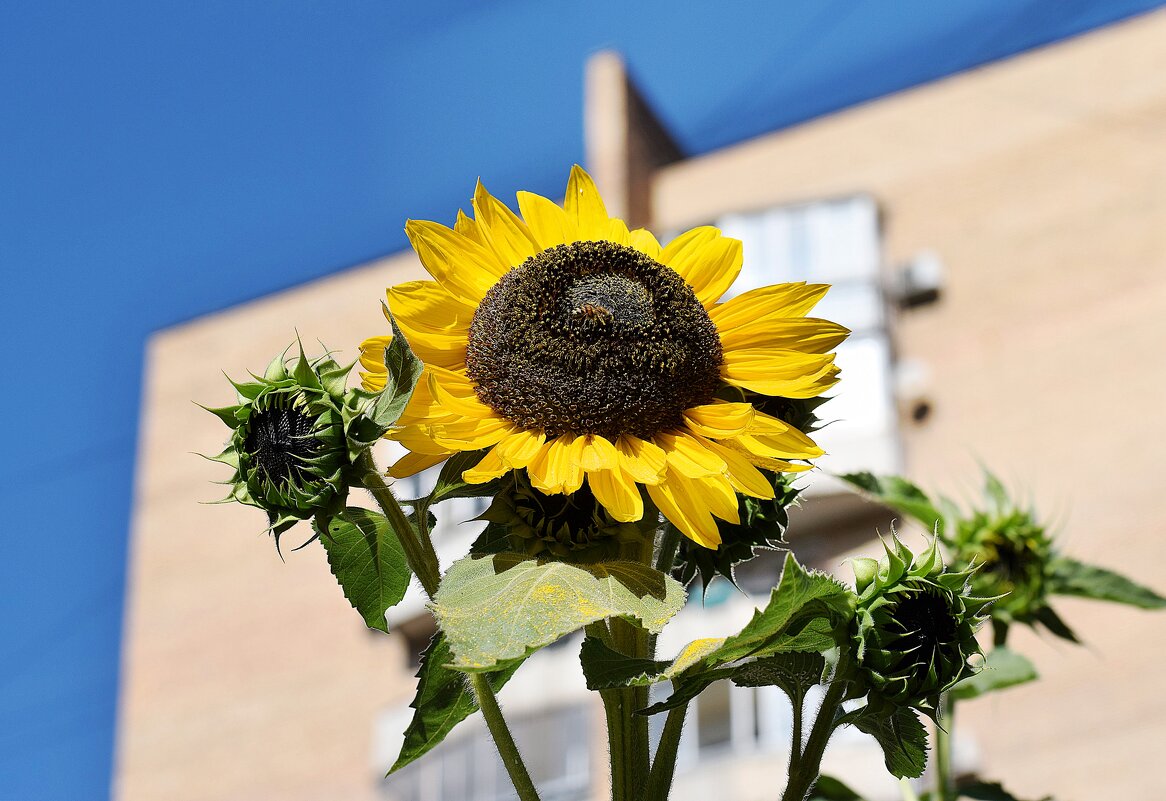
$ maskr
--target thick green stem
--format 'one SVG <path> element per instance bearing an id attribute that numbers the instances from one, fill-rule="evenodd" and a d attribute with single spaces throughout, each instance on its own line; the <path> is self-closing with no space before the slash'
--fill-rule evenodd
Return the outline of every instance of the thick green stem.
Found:
<path id="1" fill-rule="evenodd" d="M 504 765 L 521 801 L 539 801 L 539 797 L 509 729 L 506 724 L 494 693 L 485 675 L 473 672 L 470 676 L 471 685 L 488 728 L 494 740 Z"/>
<path id="2" fill-rule="evenodd" d="M 612 801 L 639 801 L 648 778 L 650 766 L 648 717 L 635 713 L 649 705 L 649 692 L 647 687 L 635 686 L 600 691 L 607 721 L 612 780 Z M 634 658 L 649 658 L 653 651 L 653 639 L 646 630 L 624 619 L 614 618 L 608 621 L 611 648 Z M 625 550 L 626 557 L 646 565 L 651 564 L 655 544 L 652 538 L 646 538 L 641 542 Z M 645 514 L 655 514 L 653 509 Z"/>
<path id="3" fill-rule="evenodd" d="M 941 698 L 939 719 L 935 727 L 935 736 L 936 798 L 940 801 L 956 801 L 955 778 L 952 769 L 951 759 L 952 755 L 952 732 L 954 728 L 954 703 L 946 694 Z"/>
<path id="4" fill-rule="evenodd" d="M 671 523 L 665 522 L 655 564 L 655 568 L 662 573 L 669 574 L 672 570 L 679 547 L 681 535 L 680 531 Z"/>
<path id="5" fill-rule="evenodd" d="M 667 801 L 675 771 L 678 749 L 688 705 L 684 704 L 670 710 L 665 721 L 660 741 L 653 759 L 644 800 L 649 801 Z"/>
<path id="6" fill-rule="evenodd" d="M 370 450 L 364 450 L 358 461 L 362 481 L 388 519 L 403 546 L 409 566 L 420 581 L 427 595 L 431 597 L 436 593 L 440 579 L 440 569 L 437 557 L 427 530 L 420 534 L 408 520 L 391 490 L 383 479 L 373 460 Z"/>
<path id="7" fill-rule="evenodd" d="M 792 710 L 792 726 L 788 775 L 793 776 L 800 771 L 804 737 L 803 725 L 804 697 L 800 695 L 796 698 L 791 698 Z"/>
<path id="8" fill-rule="evenodd" d="M 407 561 L 428 596 L 432 599 L 440 584 L 440 566 L 426 526 L 425 510 L 421 510 L 417 527 L 410 523 L 376 466 L 369 449 L 361 454 L 358 462 L 362 482 L 390 522 L 404 549 Z M 505 767 L 521 801 L 539 801 L 538 795 L 508 727 L 503 717 L 494 692 L 484 674 L 470 674 L 470 684 Z"/>
<path id="9" fill-rule="evenodd" d="M 786 789 L 782 796 L 782 801 L 804 801 L 820 775 L 820 764 L 827 744 L 833 732 L 837 715 L 845 696 L 847 682 L 843 678 L 847 672 L 849 661 L 849 651 L 844 647 L 841 651 L 834 679 L 828 687 L 825 696 L 796 767 L 791 764 L 791 771 Z"/>

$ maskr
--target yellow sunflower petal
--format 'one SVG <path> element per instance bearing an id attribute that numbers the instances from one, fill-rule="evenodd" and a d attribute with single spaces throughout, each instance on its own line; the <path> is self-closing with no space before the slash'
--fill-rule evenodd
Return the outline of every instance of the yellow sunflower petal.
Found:
<path id="1" fill-rule="evenodd" d="M 480 245 L 484 244 L 482 236 L 474 219 L 466 215 L 463 210 L 459 209 L 455 220 L 454 231 L 474 241 Z"/>
<path id="2" fill-rule="evenodd" d="M 745 325 L 733 327 L 719 333 L 724 351 L 752 348 L 767 348 L 791 350 L 813 354 L 824 354 L 838 346 L 850 334 L 850 330 L 836 323 L 814 318 L 775 318 L 766 316 Z"/>
<path id="3" fill-rule="evenodd" d="M 587 472 L 587 481 L 596 499 L 615 520 L 622 522 L 638 521 L 643 517 L 644 509 L 642 497 L 634 480 L 620 468 Z"/>
<path id="4" fill-rule="evenodd" d="M 771 499 L 775 497 L 773 486 L 763 473 L 759 470 L 743 455 L 735 450 L 712 441 L 705 441 L 703 444 L 723 459 L 726 465 L 726 476 L 736 491 L 754 497 L 766 499 Z"/>
<path id="5" fill-rule="evenodd" d="M 513 469 L 524 468 L 539 455 L 546 441 L 545 433 L 525 430 L 518 430 L 504 438 L 493 448 L 504 464 Z"/>
<path id="6" fill-rule="evenodd" d="M 478 484 L 485 483 L 508 473 L 512 469 L 499 457 L 497 446 L 485 454 L 475 467 L 463 471 L 462 476 L 463 480 L 471 484 Z"/>
<path id="7" fill-rule="evenodd" d="M 483 246 L 447 227 L 430 221 L 411 220 L 406 223 L 406 233 L 423 265 L 442 286 L 458 298 L 476 306 L 505 271 Z"/>
<path id="8" fill-rule="evenodd" d="M 409 452 L 394 463 L 388 472 L 389 476 L 395 478 L 403 478 L 414 475 L 446 460 L 449 456 L 449 452 L 438 454 L 428 454 L 413 452 Z"/>
<path id="9" fill-rule="evenodd" d="M 666 248 L 663 256 L 670 267 L 678 272 L 694 290 L 698 299 L 706 309 L 711 309 L 739 275 L 743 262 L 742 243 L 738 240 L 724 237 L 714 228 L 715 236 L 710 239 L 701 239 L 673 254 Z"/>
<path id="10" fill-rule="evenodd" d="M 479 419 L 493 416 L 493 410 L 480 401 L 470 386 L 468 394 L 465 390 L 465 385 L 455 373 L 428 364 L 427 383 L 431 394 L 440 406 L 452 413 L 466 418 Z"/>
<path id="11" fill-rule="evenodd" d="M 581 438 L 583 442 L 580 453 L 579 466 L 588 471 L 609 470 L 620 466 L 619 454 L 615 446 L 607 439 L 600 435 L 586 435 Z"/>
<path id="12" fill-rule="evenodd" d="M 663 477 L 667 464 L 666 455 L 662 448 L 653 443 L 634 436 L 625 434 L 618 438 L 615 445 L 620 457 L 621 467 L 638 482 L 646 484 L 657 484 Z"/>
<path id="13" fill-rule="evenodd" d="M 494 445 L 514 430 L 513 424 L 501 418 L 493 417 L 485 419 L 472 419 L 436 424 L 430 427 L 430 436 L 433 442 L 446 449 L 459 451 L 478 450 Z"/>
<path id="14" fill-rule="evenodd" d="M 552 201 L 542 196 L 521 190 L 517 195 L 518 205 L 523 218 L 541 248 L 546 249 L 575 240 L 574 225 L 568 221 L 565 211 Z"/>
<path id="15" fill-rule="evenodd" d="M 662 249 L 656 237 L 648 230 L 641 228 L 629 231 L 629 242 L 630 246 L 659 262 L 661 258 L 661 253 Z"/>
<path id="16" fill-rule="evenodd" d="M 607 229 L 606 240 L 624 246 L 630 246 L 630 233 L 625 222 L 618 218 L 611 218 Z"/>
<path id="17" fill-rule="evenodd" d="M 579 241 L 605 240 L 609 233 L 609 216 L 601 196 L 590 175 L 578 165 L 574 165 L 571 170 L 563 206 L 568 220 L 573 222 L 577 230 L 576 234 Z"/>
<path id="18" fill-rule="evenodd" d="M 692 498 L 688 484 L 670 471 L 665 481 L 657 485 L 648 485 L 647 490 L 652 501 L 664 516 L 686 536 L 704 547 L 715 548 L 720 544 L 721 538 L 717 525 L 709 509 Z"/>
<path id="19" fill-rule="evenodd" d="M 796 282 L 768 286 L 748 291 L 712 308 L 709 313 L 718 330 L 724 332 L 762 317 L 772 316 L 791 317 L 802 317 L 829 291 L 829 285 Z"/>
<path id="20" fill-rule="evenodd" d="M 654 441 L 661 446 L 665 452 L 670 473 L 674 472 L 689 478 L 696 478 L 721 474 L 725 469 L 724 461 L 714 453 L 706 448 L 696 439 L 683 432 L 673 434 L 665 433 L 656 434 Z"/>
<path id="21" fill-rule="evenodd" d="M 360 363 L 366 372 L 361 373 L 362 380 L 367 384 L 370 379 L 379 384 L 379 388 L 383 388 L 385 384 L 385 377 L 387 370 L 384 364 L 384 352 L 393 339 L 392 335 L 371 337 L 363 341 L 360 346 Z"/>
<path id="22" fill-rule="evenodd" d="M 572 493 L 579 489 L 583 482 L 584 472 L 579 463 L 584 439 L 571 434 L 564 434 L 556 439 L 548 442 L 541 448 L 539 454 L 527 465 L 528 474 L 534 487 L 547 494 Z"/>
<path id="23" fill-rule="evenodd" d="M 476 221 L 486 243 L 501 259 L 509 267 L 514 267 L 542 250 L 528 226 L 505 205 L 492 196 L 479 180 L 473 201 Z"/>
<path id="24" fill-rule="evenodd" d="M 797 351 L 767 348 L 742 348 L 733 350 L 726 350 L 721 370 L 722 378 L 728 383 L 766 395 L 796 398 L 814 397 L 836 383 L 837 368 L 833 364 L 834 354 L 806 354 Z"/>
<path id="25" fill-rule="evenodd" d="M 750 425 L 754 416 L 754 407 L 748 403 L 739 403 L 721 402 L 691 407 L 683 412 L 685 421 L 691 430 L 706 437 L 717 439 L 729 438 L 741 433 Z"/>

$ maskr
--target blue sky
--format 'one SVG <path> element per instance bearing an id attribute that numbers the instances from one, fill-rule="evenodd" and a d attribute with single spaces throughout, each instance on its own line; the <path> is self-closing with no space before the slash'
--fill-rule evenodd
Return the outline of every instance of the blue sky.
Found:
<path id="1" fill-rule="evenodd" d="M 445 219 L 481 175 L 500 196 L 521 188 L 559 194 L 568 165 L 582 158 L 582 70 L 587 54 L 608 46 L 622 51 L 649 100 L 689 154 L 703 152 L 1093 28 L 1162 4 L 1131 0 L 955 0 L 936 13 L 934 3 L 819 0 L 567 4 L 518 0 L 403 5 L 389 0 L 245 2 L 79 2 L 12 0 L 0 6 L 0 262 L 5 290 L 1 322 L 8 374 L 0 481 L 6 527 L 0 573 L 0 799 L 104 799 L 110 792 L 128 525 L 143 349 L 149 332 L 401 249 L 406 217 Z"/>

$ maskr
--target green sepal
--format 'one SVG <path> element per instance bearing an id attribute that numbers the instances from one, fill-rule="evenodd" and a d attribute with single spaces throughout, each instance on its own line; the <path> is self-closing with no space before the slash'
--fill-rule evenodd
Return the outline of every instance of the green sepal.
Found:
<path id="1" fill-rule="evenodd" d="M 956 684 L 947 691 L 948 697 L 957 701 L 970 700 L 990 692 L 997 691 L 1035 680 L 1039 677 L 1034 665 L 1021 654 L 1005 647 L 997 647 L 988 653 L 981 670 Z"/>
<path id="2" fill-rule="evenodd" d="M 1050 593 L 1074 596 L 1129 605 L 1144 609 L 1158 609 L 1166 607 L 1166 598 L 1148 588 L 1107 569 L 1086 564 L 1067 557 L 1058 557 L 1053 562 L 1050 583 Z"/>
<path id="3" fill-rule="evenodd" d="M 387 610 L 401 601 L 408 587 L 412 574 L 408 566 L 404 549 L 389 520 L 380 513 L 362 508 L 348 507 L 325 524 L 317 518 L 317 529 L 333 574 L 353 608 L 360 614 L 368 627 L 389 633 L 385 615 Z"/>
<path id="4" fill-rule="evenodd" d="M 926 730 L 914 711 L 904 706 L 887 712 L 867 708 L 850 718 L 850 722 L 860 730 L 872 736 L 883 749 L 886 769 L 897 778 L 918 778 L 926 768 L 928 745 Z"/>
<path id="5" fill-rule="evenodd" d="M 380 427 L 386 431 L 396 423 L 405 409 L 422 374 L 424 366 L 420 359 L 415 355 L 397 324 L 387 304 L 382 303 L 386 318 L 389 320 L 393 336 L 390 343 L 384 352 L 384 362 L 387 372 L 385 389 L 377 395 L 370 411 L 370 417 Z"/>
<path id="6" fill-rule="evenodd" d="M 454 658 L 449 666 L 467 672 L 491 671 L 521 659 L 594 621 L 621 616 L 656 634 L 683 605 L 686 593 L 677 581 L 645 565 L 633 562 L 573 564 L 532 560 L 522 554 L 502 553 L 490 556 L 464 558 L 450 566 L 431 605 L 440 627 L 447 637 Z"/>
<path id="7" fill-rule="evenodd" d="M 1032 615 L 1032 621 L 1039 623 L 1049 630 L 1052 634 L 1075 644 L 1081 644 L 1080 640 L 1075 633 L 1051 607 L 1046 605 L 1036 610 Z"/>
<path id="8" fill-rule="evenodd" d="M 441 743 L 457 724 L 479 709 L 464 674 L 445 667 L 453 658 L 447 641 L 441 632 L 437 632 L 421 656 L 416 694 L 410 706 L 416 711 L 404 734 L 404 741 L 398 758 L 388 772 L 390 774 L 413 762 Z M 501 670 L 487 674 L 487 680 L 496 693 L 501 689 L 522 663 L 519 659 Z"/>

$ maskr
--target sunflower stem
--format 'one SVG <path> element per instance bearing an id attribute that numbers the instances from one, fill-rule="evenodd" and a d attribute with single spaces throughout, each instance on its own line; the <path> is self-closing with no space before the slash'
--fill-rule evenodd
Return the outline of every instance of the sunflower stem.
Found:
<path id="1" fill-rule="evenodd" d="M 408 564 L 420 581 L 425 592 L 432 599 L 440 584 L 440 567 L 425 520 L 425 510 L 421 510 L 420 518 L 416 527 L 408 520 L 395 496 L 383 479 L 369 450 L 365 450 L 359 458 L 358 464 L 363 483 L 390 522 L 404 549 Z M 485 675 L 474 673 L 469 675 L 471 688 L 512 783 L 521 801 L 539 801 L 539 797 L 499 706 L 496 696 Z"/>
<path id="2" fill-rule="evenodd" d="M 488 728 L 493 738 L 509 777 L 521 801 L 539 801 L 539 797 L 511 733 L 504 719 L 495 695 L 485 675 L 480 673 L 471 673 L 470 678 L 471 685 Z"/>
<path id="3" fill-rule="evenodd" d="M 647 788 L 644 797 L 645 801 L 667 801 L 674 777 L 678 750 L 688 706 L 687 702 L 670 710 L 667 716 L 656 752 L 654 756 L 648 779 Z"/>
<path id="4" fill-rule="evenodd" d="M 679 548 L 681 533 L 672 523 L 666 522 L 663 528 L 655 566 L 658 571 L 668 574 L 672 571 Z"/>
<path id="5" fill-rule="evenodd" d="M 954 776 L 951 763 L 952 751 L 951 733 L 954 725 L 954 703 L 946 693 L 941 697 L 939 718 L 935 726 L 935 752 L 936 786 L 935 797 L 940 801 L 956 801 Z"/>
<path id="6" fill-rule="evenodd" d="M 849 650 L 844 644 L 840 649 L 839 660 L 834 673 L 834 678 L 829 685 L 800 758 L 795 766 L 791 758 L 791 769 L 786 789 L 782 796 L 782 801 L 804 801 L 820 776 L 821 761 L 827 744 L 836 726 L 838 712 L 844 699 L 847 685 L 845 676 L 849 669 Z M 791 743 L 791 748 L 797 747 Z"/>
<path id="7" fill-rule="evenodd" d="M 421 582 L 423 589 L 431 599 L 436 592 L 440 581 L 440 569 L 437 557 L 427 531 L 421 534 L 407 518 L 391 490 L 384 480 L 373 459 L 370 448 L 361 453 L 358 464 L 363 485 L 372 495 L 390 523 L 402 544 L 410 567 Z"/>

